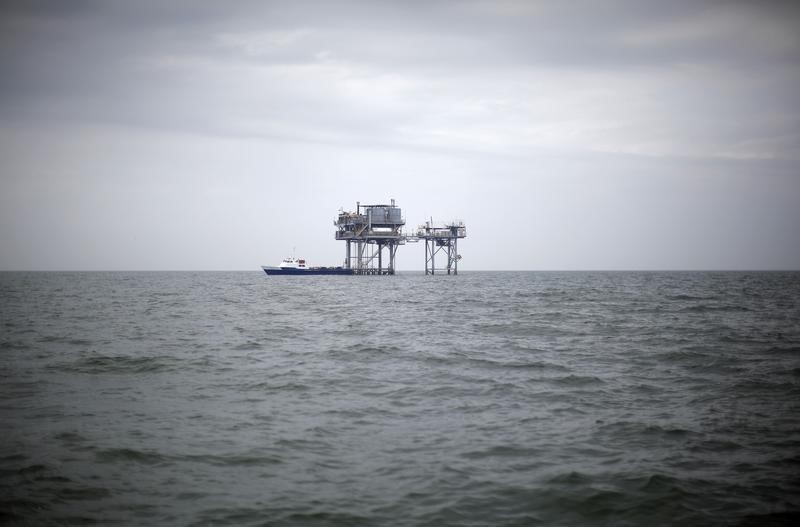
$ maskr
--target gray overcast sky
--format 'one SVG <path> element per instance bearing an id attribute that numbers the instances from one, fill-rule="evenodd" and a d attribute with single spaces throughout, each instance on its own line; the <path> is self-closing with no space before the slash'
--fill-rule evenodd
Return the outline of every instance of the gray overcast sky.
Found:
<path id="1" fill-rule="evenodd" d="M 345 255 L 331 225 L 339 208 L 395 198 L 412 228 L 426 219 L 465 219 L 469 237 L 460 244 L 463 269 L 800 269 L 800 4 L 775 2 L 622 1 L 548 2 L 490 0 L 458 2 L 264 2 L 12 2 L 0 1 L 0 269 L 252 269 L 277 262 L 294 248 L 314 264 L 339 264 Z M 398 251 L 399 269 L 423 269 L 422 246 L 408 245 Z"/>

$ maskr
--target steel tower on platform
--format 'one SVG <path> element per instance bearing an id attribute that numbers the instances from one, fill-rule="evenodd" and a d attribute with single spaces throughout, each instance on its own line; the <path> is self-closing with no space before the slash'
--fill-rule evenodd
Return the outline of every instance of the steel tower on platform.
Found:
<path id="1" fill-rule="evenodd" d="M 335 238 L 346 242 L 346 254 L 344 266 L 358 274 L 391 275 L 395 274 L 395 257 L 398 246 L 405 244 L 406 238 L 402 232 L 405 221 L 402 217 L 401 209 L 396 206 L 393 198 L 389 204 L 362 205 L 358 201 L 355 213 L 341 210 L 334 224 L 337 228 Z M 384 251 L 388 257 L 388 264 L 384 259 Z"/>
<path id="2" fill-rule="evenodd" d="M 458 269 L 458 262 L 461 257 L 457 251 L 458 239 L 466 237 L 466 230 L 464 222 L 458 219 L 443 225 L 435 226 L 432 220 L 418 227 L 416 238 L 425 242 L 425 274 L 434 275 L 437 270 L 449 274 L 457 275 Z M 435 256 L 440 253 L 446 258 L 446 266 L 437 268 L 435 264 Z"/>

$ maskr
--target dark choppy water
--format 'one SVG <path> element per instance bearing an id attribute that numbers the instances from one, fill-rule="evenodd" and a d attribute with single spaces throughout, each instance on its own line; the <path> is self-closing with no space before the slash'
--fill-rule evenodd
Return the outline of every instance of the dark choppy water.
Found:
<path id="1" fill-rule="evenodd" d="M 0 273 L 0 446 L 0 520 L 26 524 L 113 523 L 203 525 L 369 525 L 795 524 L 800 515 L 800 273 L 464 273 L 457 277 L 268 277 L 260 273 Z"/>

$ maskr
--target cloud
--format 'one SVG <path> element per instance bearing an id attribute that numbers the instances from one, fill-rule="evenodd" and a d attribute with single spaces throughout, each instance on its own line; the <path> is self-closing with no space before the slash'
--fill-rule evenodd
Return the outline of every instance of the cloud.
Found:
<path id="1" fill-rule="evenodd" d="M 798 41 L 791 29 L 797 11 L 786 19 L 762 10 L 733 5 L 687 3 L 669 7 L 623 2 L 616 5 L 591 3 L 433 2 L 414 6 L 396 2 L 235 3 L 228 8 L 215 3 L 119 3 L 81 3 L 74 11 L 47 4 L 17 4 L 7 9 L 2 23 L 3 44 L 0 113 L 5 119 L 101 122 L 215 134 L 250 134 L 294 140 L 360 142 L 399 147 L 453 148 L 511 154 L 534 148 L 578 149 L 658 155 L 793 157 L 797 129 Z M 745 124 L 728 122 L 731 107 Z M 752 69 L 768 73 L 752 79 Z"/>
<path id="2" fill-rule="evenodd" d="M 277 2 L 3 2 L 0 15 L 0 267 L 30 267 L 54 260 L 52 251 L 75 268 L 118 268 L 122 265 L 151 268 L 249 268 L 259 258 L 252 227 L 277 224 L 300 208 L 309 212 L 292 224 L 293 232 L 263 233 L 263 245 L 280 249 L 266 260 L 278 259 L 299 233 L 332 250 L 315 261 L 338 261 L 325 226 L 334 208 L 395 197 L 415 221 L 422 215 L 463 217 L 484 245 L 475 255 L 476 268 L 493 266 L 497 244 L 517 246 L 516 268 L 655 267 L 797 267 L 800 257 L 791 244 L 798 224 L 800 103 L 800 9 L 787 2 L 537 2 L 500 0 L 463 2 L 323 1 Z M 506 233 L 504 218 L 526 223 L 530 210 L 538 229 L 522 241 Z M 226 247 L 209 256 L 208 246 Z"/>

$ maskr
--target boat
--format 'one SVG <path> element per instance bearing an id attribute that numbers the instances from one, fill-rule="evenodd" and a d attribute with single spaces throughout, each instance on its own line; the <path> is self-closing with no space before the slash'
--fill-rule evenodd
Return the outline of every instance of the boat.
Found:
<path id="1" fill-rule="evenodd" d="M 354 274 L 353 269 L 342 267 L 316 267 L 308 266 L 305 259 L 292 257 L 288 257 L 283 259 L 279 265 L 274 267 L 270 266 L 261 266 L 267 275 L 350 275 Z"/>

